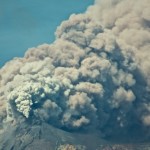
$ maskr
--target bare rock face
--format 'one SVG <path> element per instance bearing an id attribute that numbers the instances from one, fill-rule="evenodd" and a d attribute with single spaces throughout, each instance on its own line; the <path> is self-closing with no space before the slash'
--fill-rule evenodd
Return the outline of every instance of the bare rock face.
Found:
<path id="1" fill-rule="evenodd" d="M 102 140 L 101 137 L 100 133 L 97 134 L 93 132 L 94 133 L 86 133 L 82 132 L 79 133 L 75 132 L 75 133 L 71 132 L 67 132 L 61 129 L 56 128 L 48 124 L 44 123 L 37 123 L 30 125 L 27 123 L 23 122 L 19 125 L 12 126 L 10 125 L 6 125 L 6 131 L 0 134 L 0 150 L 149 150 L 150 146 L 147 142 L 142 144 L 138 143 L 126 144 L 113 144 L 109 141 Z"/>
<path id="2" fill-rule="evenodd" d="M 149 150 L 150 148 L 150 144 L 148 143 L 133 143 L 135 144 L 131 143 L 133 144 L 108 144 L 99 146 L 96 150 Z"/>
<path id="3" fill-rule="evenodd" d="M 85 146 L 77 145 L 73 145 L 68 144 L 64 145 L 60 145 L 57 150 L 86 150 L 86 147 Z"/>
<path id="4" fill-rule="evenodd" d="M 102 147 L 97 150 L 130 150 L 126 147 L 128 146 L 118 145 L 111 145 L 113 146 L 108 145 L 106 146 L 100 146 Z"/>
<path id="5" fill-rule="evenodd" d="M 39 124 L 39 123 L 34 124 L 30 125 L 27 123 L 23 122 L 19 125 L 14 126 L 8 125 L 6 126 L 6 130 L 2 133 L 0 135 L 0 150 L 57 150 L 55 149 L 62 150 L 87 150 L 96 149 L 98 146 L 100 142 L 101 144 L 103 140 L 97 135 L 92 133 L 75 133 L 67 132 L 61 129 L 56 128 L 48 124 L 44 123 Z"/>

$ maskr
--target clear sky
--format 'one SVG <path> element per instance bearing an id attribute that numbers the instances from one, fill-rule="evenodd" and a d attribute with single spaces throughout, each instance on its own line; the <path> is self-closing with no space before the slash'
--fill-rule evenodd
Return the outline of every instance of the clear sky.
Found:
<path id="1" fill-rule="evenodd" d="M 72 13 L 81 13 L 85 11 L 87 7 L 88 6 L 94 3 L 94 0 L 0 0 L 0 67 L 7 61 L 13 58 L 14 57 L 19 57 L 24 55 L 24 53 L 28 48 L 37 46 L 38 45 L 44 43 L 50 43 L 55 40 L 54 39 L 54 33 L 56 29 L 56 28 L 62 21 L 67 19 Z"/>

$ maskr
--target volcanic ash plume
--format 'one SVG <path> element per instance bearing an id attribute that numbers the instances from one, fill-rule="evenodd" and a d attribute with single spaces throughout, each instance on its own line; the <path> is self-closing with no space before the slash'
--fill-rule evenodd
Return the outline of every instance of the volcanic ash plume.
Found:
<path id="1" fill-rule="evenodd" d="M 71 15 L 69 20 L 63 22 L 57 29 L 55 42 L 51 44 L 44 44 L 28 50 L 23 58 L 16 58 L 6 64 L 0 71 L 0 120 L 3 131 L 3 124 L 10 121 L 18 122 L 32 120 L 38 120 L 41 122 L 45 122 L 57 128 L 63 129 L 67 131 L 73 131 L 77 132 L 82 130 L 87 131 L 100 130 L 106 136 L 115 136 L 120 134 L 124 135 L 133 135 L 137 133 L 142 136 L 149 137 L 150 123 L 150 5 L 149 0 L 96 0 L 95 4 L 87 9 L 85 14 Z"/>

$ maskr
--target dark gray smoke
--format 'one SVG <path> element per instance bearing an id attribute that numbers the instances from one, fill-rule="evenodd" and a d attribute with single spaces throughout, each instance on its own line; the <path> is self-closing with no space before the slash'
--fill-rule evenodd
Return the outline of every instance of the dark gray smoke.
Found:
<path id="1" fill-rule="evenodd" d="M 68 20 L 63 22 L 58 28 L 56 32 L 56 41 L 51 44 L 44 44 L 28 50 L 23 58 L 16 58 L 6 64 L 0 71 L 0 119 L 2 132 L 4 132 L 4 124 L 10 122 L 17 124 L 17 122 L 36 120 L 47 123 L 61 129 L 68 131 L 75 131 L 77 132 L 82 130 L 87 131 L 99 130 L 106 136 L 116 136 L 120 135 L 133 136 L 144 139 L 149 137 L 150 125 L 150 27 L 150 5 L 149 0 L 96 0 L 95 5 L 89 7 L 85 14 L 72 15 Z"/>

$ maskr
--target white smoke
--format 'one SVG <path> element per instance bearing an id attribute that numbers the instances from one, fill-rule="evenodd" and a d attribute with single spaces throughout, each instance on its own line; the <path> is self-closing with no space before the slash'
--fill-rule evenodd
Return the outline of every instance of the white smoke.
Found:
<path id="1" fill-rule="evenodd" d="M 150 37 L 150 5 L 149 0 L 96 0 L 95 4 L 89 8 L 85 14 L 72 15 L 68 20 L 63 22 L 58 28 L 56 32 L 56 41 L 52 44 L 44 44 L 28 50 L 23 58 L 16 58 L 5 65 L 0 71 L 0 119 L 2 124 L 9 118 L 16 120 L 20 115 L 27 119 L 32 118 L 47 122 L 57 127 L 74 130 L 91 127 L 101 129 L 108 128 L 111 124 L 111 129 L 110 133 L 114 135 L 115 129 L 122 131 L 127 129 L 139 123 L 144 128 L 150 127 Z M 107 134 L 107 130 L 103 131 Z"/>

